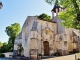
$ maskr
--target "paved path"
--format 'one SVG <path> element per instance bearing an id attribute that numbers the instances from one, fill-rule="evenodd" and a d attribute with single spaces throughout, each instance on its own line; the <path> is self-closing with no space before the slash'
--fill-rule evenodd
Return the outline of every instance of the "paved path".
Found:
<path id="1" fill-rule="evenodd" d="M 53 58 L 41 59 L 42 60 L 75 60 L 75 55 L 69 55 L 67 56 L 57 57 Z"/>

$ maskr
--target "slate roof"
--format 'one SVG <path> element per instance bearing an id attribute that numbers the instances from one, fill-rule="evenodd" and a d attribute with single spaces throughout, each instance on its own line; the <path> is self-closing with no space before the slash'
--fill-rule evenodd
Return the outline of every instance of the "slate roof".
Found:
<path id="1" fill-rule="evenodd" d="M 72 31 L 75 35 L 80 36 L 79 30 L 75 30 L 75 29 Z"/>
<path id="2" fill-rule="evenodd" d="M 54 5 L 53 9 L 51 11 L 57 12 L 56 11 L 56 7 L 58 10 L 59 13 L 59 8 L 63 9 L 65 9 L 57 5 Z"/>
<path id="3" fill-rule="evenodd" d="M 33 25 L 31 30 L 33 31 L 38 29 L 37 28 L 38 22 L 34 21 Z"/>
<path id="4" fill-rule="evenodd" d="M 22 39 L 22 30 L 17 37 L 14 39 Z"/>

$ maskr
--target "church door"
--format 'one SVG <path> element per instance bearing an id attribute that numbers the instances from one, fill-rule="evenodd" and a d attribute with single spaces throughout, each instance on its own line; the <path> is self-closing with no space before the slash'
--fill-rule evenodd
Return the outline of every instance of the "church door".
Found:
<path id="1" fill-rule="evenodd" d="M 44 48 L 44 56 L 48 56 L 49 54 L 49 42 L 45 41 L 43 42 Z"/>

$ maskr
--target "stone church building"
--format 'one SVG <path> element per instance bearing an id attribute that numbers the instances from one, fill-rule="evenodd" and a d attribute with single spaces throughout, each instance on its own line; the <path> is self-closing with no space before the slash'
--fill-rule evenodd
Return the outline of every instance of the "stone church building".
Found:
<path id="1" fill-rule="evenodd" d="M 80 37 L 79 37 L 80 35 L 79 30 L 78 30 L 71 28 L 65 28 L 65 27 L 61 25 L 62 20 L 61 20 L 57 17 L 59 12 L 63 11 L 64 9 L 60 7 L 55 5 L 51 12 L 52 12 L 52 20 L 50 21 L 41 20 L 39 19 L 35 16 L 28 16 L 26 20 L 23 25 L 22 30 L 18 36 L 16 38 L 14 44 L 14 53 L 16 56 L 18 48 L 18 44 L 22 44 L 23 49 L 22 54 L 23 55 L 27 57 L 30 57 L 31 55 L 40 54 L 43 56 L 51 56 L 55 54 L 57 52 L 59 52 L 61 56 L 62 55 L 66 55 L 71 53 L 69 52 L 74 52 L 72 51 L 79 52 L 80 50 L 80 45 L 79 47 L 80 41 Z M 53 15 L 56 14 L 56 16 Z"/>

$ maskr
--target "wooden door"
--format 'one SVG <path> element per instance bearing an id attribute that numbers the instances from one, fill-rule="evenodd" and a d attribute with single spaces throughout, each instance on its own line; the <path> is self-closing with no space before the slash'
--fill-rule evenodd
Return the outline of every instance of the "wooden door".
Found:
<path id="1" fill-rule="evenodd" d="M 49 54 L 49 42 L 45 41 L 43 42 L 44 46 L 44 56 L 48 56 Z"/>

